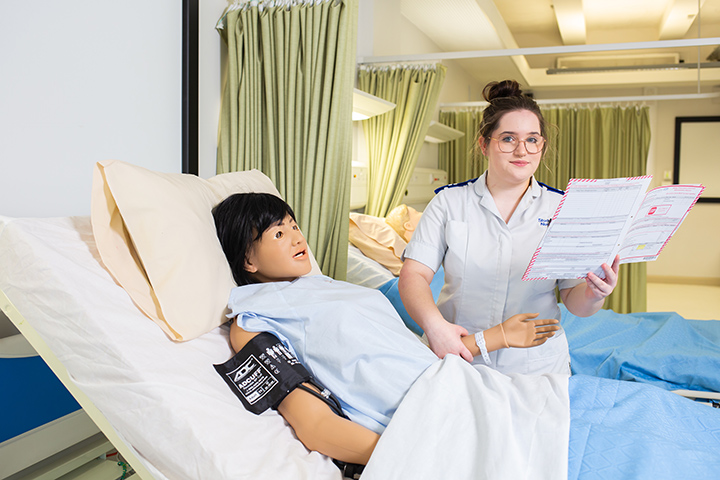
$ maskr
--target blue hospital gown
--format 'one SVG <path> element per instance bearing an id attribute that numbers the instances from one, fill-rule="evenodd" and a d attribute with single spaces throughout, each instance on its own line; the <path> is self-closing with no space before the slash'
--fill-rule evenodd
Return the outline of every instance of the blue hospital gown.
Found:
<path id="1" fill-rule="evenodd" d="M 378 291 L 317 275 L 299 278 L 292 282 L 276 282 L 236 287 L 231 293 L 229 307 L 239 326 L 247 331 L 257 332 L 264 331 L 273 333 L 291 349 L 306 368 L 338 398 L 344 410 L 351 420 L 381 434 L 409 388 L 428 366 L 438 359 L 404 324 L 386 297 Z"/>

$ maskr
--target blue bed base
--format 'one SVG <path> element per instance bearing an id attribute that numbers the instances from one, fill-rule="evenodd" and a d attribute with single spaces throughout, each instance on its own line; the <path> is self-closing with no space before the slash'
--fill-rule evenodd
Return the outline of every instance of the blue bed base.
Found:
<path id="1" fill-rule="evenodd" d="M 80 406 L 45 363 L 40 356 L 21 358 L 0 358 L 0 383 L 2 390 L 0 397 L 0 444 L 6 441 L 80 409 Z"/>

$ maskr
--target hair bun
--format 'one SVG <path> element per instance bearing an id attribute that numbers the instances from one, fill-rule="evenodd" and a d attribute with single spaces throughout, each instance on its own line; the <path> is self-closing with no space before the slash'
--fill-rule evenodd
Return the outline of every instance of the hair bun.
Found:
<path id="1" fill-rule="evenodd" d="M 504 80 L 499 82 L 491 82 L 487 84 L 483 90 L 483 98 L 489 102 L 496 98 L 522 96 L 522 91 L 518 82 L 514 80 Z"/>

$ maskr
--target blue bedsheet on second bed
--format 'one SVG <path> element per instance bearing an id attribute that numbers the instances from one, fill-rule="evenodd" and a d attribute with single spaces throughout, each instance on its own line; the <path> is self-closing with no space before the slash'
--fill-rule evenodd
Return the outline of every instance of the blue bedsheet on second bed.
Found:
<path id="1" fill-rule="evenodd" d="M 575 317 L 562 305 L 562 324 L 566 332 L 569 343 L 573 373 L 590 375 L 607 378 L 651 383 L 666 389 L 688 389 L 720 392 L 720 321 L 708 320 L 688 320 L 673 312 L 658 312 L 619 314 L 609 310 L 603 310 L 588 318 Z"/>
<path id="2" fill-rule="evenodd" d="M 701 478 L 705 479 L 716 478 L 720 475 L 720 410 L 685 398 L 652 385 L 606 379 L 584 375 L 573 375 L 569 381 L 571 425 L 568 458 L 568 480 L 617 480 Z"/>

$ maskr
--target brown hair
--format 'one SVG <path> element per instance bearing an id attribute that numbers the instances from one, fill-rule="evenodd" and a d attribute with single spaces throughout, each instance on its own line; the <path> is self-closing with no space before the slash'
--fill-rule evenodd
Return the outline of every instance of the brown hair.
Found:
<path id="1" fill-rule="evenodd" d="M 504 80 L 499 82 L 491 82 L 486 85 L 483 90 L 483 98 L 490 104 L 484 109 L 482 120 L 477 135 L 478 141 L 481 137 L 487 142 L 503 116 L 507 113 L 520 110 L 526 110 L 532 112 L 537 116 L 540 126 L 540 134 L 547 139 L 547 124 L 536 102 L 529 96 L 523 93 L 517 81 L 513 80 Z M 548 146 L 546 141 L 543 151 Z"/>

